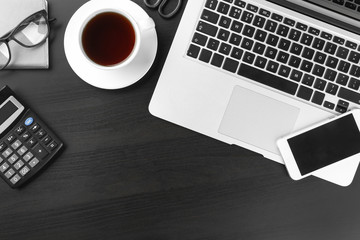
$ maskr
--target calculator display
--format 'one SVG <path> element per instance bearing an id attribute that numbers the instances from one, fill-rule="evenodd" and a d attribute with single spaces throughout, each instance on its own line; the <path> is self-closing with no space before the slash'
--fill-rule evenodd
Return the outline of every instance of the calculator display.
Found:
<path id="1" fill-rule="evenodd" d="M 17 100 L 12 96 L 10 96 L 7 100 L 0 104 L 0 134 L 2 134 L 15 120 L 21 113 L 24 109 L 24 106 Z"/>
<path id="2" fill-rule="evenodd" d="M 0 125 L 1 125 L 11 116 L 15 113 L 18 109 L 15 104 L 10 101 L 8 101 L 5 105 L 0 108 Z"/>

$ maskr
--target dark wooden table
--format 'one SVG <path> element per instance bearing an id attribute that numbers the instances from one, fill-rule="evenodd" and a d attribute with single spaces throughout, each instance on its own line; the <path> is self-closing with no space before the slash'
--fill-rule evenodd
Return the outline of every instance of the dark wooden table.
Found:
<path id="1" fill-rule="evenodd" d="M 180 19 L 180 14 L 170 20 L 164 20 L 153 10 L 145 9 L 156 23 L 159 40 L 159 50 L 153 67 L 139 83 L 125 89 L 113 91 L 100 90 L 85 83 L 73 72 L 66 60 L 63 47 L 64 34 L 67 23 L 74 12 L 87 1 L 83 0 L 49 0 L 51 17 L 56 17 L 57 21 L 52 29 L 50 52 L 51 68 L 47 70 L 0 71 L 0 87 L 6 84 L 15 90 L 54 130 L 65 141 L 66 149 L 50 166 L 29 184 L 19 190 L 13 190 L 0 180 L 0 240 L 16 239 L 39 240 L 101 239 L 158 240 L 179 239 L 183 240 L 200 239 L 292 240 L 313 239 L 317 240 L 360 239 L 360 175 L 356 176 L 351 186 L 343 188 L 315 178 L 310 178 L 296 182 L 289 178 L 283 165 L 278 164 L 240 147 L 230 146 L 151 116 L 148 111 L 148 105 Z M 142 0 L 136 0 L 143 8 Z"/>

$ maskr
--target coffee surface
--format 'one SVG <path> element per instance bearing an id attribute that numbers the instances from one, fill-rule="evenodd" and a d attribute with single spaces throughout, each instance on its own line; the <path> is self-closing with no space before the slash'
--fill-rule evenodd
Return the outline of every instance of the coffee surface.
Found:
<path id="1" fill-rule="evenodd" d="M 113 12 L 105 12 L 97 15 L 88 22 L 83 31 L 82 36 L 82 42 L 83 48 L 87 56 L 94 62 L 103 66 L 111 66 L 123 62 L 131 53 L 135 45 L 135 31 L 130 21 L 121 14 Z"/>

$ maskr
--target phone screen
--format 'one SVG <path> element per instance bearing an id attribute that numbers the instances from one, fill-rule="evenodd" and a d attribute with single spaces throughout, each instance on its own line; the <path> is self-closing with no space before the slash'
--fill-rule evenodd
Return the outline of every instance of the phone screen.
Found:
<path id="1" fill-rule="evenodd" d="M 328 123 L 289 139 L 288 140 L 289 145 L 299 169 L 301 174 L 304 175 L 321 168 L 351 156 L 360 152 L 360 133 L 354 118 L 352 114 L 350 114 Z"/>

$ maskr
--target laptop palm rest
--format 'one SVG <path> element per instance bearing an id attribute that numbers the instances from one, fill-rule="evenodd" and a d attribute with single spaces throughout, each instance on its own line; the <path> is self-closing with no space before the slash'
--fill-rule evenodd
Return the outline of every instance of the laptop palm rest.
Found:
<path id="1" fill-rule="evenodd" d="M 239 86 L 235 86 L 219 128 L 218 132 L 227 136 L 276 154 L 279 154 L 276 144 L 277 139 L 292 132 L 300 110 L 295 107 Z"/>

